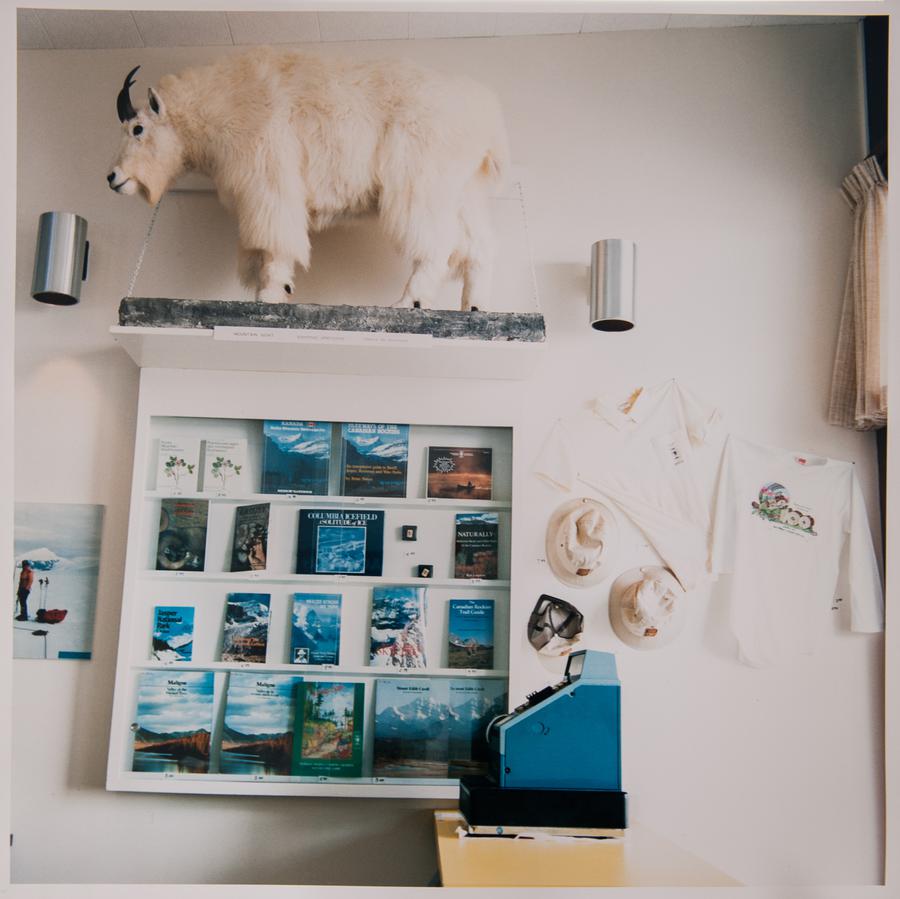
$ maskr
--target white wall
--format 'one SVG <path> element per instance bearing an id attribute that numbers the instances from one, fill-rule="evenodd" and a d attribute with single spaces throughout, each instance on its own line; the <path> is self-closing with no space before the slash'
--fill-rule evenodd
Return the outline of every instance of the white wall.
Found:
<path id="1" fill-rule="evenodd" d="M 877 507 L 871 437 L 833 429 L 823 420 L 850 233 L 850 217 L 837 188 L 862 151 L 856 28 L 830 25 L 329 46 L 323 52 L 409 56 L 483 79 L 501 93 L 516 161 L 529 170 L 529 225 L 550 341 L 542 371 L 510 391 L 523 417 L 523 465 L 554 417 L 575 411 L 598 390 L 624 391 L 675 376 L 725 410 L 730 428 L 751 439 L 856 460 L 871 512 Z M 114 99 L 124 73 L 139 61 L 148 80 L 219 52 L 209 50 L 20 52 L 18 206 L 16 483 L 18 500 L 104 503 L 107 508 L 94 660 L 89 663 L 14 663 L 13 880 L 422 884 L 435 870 L 428 803 L 342 800 L 260 800 L 107 794 L 103 782 L 112 689 L 138 373 L 106 333 L 129 280 L 151 211 L 107 191 L 103 180 L 117 140 Z M 842 614 L 835 614 L 816 655 L 776 671 L 739 667 L 725 623 L 726 597 L 698 596 L 686 633 L 662 653 L 638 655 L 617 644 L 601 614 L 589 615 L 588 646 L 617 652 L 624 691 L 624 776 L 634 816 L 747 883 L 878 883 L 882 857 L 882 639 L 848 634 Z M 182 284 L 200 298 L 237 294 L 228 247 L 233 230 L 210 198 L 180 197 L 165 205 L 136 293 L 148 295 Z M 28 298 L 37 215 L 48 209 L 73 209 L 89 219 L 94 268 L 80 307 L 47 309 Z M 630 237 L 639 243 L 638 327 L 629 334 L 603 335 L 587 330 L 587 264 L 591 242 L 606 236 Z M 518 586 L 512 609 L 521 626 L 538 592 L 547 591 L 602 609 L 602 595 L 587 599 L 564 590 L 540 564 L 544 521 L 559 499 L 526 477 L 515 546 Z M 556 676 L 522 649 L 513 679 L 516 698 Z M 429 402 L 428 383 L 395 384 L 407 401 Z"/>

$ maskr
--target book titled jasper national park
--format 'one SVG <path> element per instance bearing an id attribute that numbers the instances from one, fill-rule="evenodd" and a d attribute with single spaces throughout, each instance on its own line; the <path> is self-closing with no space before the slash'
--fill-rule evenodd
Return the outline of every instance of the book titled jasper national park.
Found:
<path id="1" fill-rule="evenodd" d="M 156 606 L 154 612 L 151 659 L 168 662 L 190 662 L 192 658 L 194 620 L 194 606 Z"/>

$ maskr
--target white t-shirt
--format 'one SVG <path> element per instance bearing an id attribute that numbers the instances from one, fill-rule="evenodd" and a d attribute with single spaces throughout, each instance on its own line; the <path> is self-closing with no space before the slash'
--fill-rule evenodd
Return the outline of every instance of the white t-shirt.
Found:
<path id="1" fill-rule="evenodd" d="M 576 491 L 585 485 L 609 498 L 638 526 L 687 591 L 707 580 L 709 515 L 707 498 L 698 478 L 695 449 L 707 441 L 720 413 L 703 403 L 671 379 L 654 388 L 642 388 L 621 404 L 602 397 L 592 401 L 588 410 L 570 418 L 556 422 L 534 466 L 535 473 L 561 490 Z"/>
<path id="2" fill-rule="evenodd" d="M 712 566 L 714 573 L 734 573 L 731 585 L 731 625 L 738 642 L 741 661 L 758 667 L 774 664 L 798 652 L 811 652 L 835 595 L 842 547 L 849 534 L 849 572 L 851 630 L 871 633 L 884 630 L 884 604 L 881 582 L 862 495 L 853 463 L 754 444 L 731 435 L 726 443 L 717 491 L 713 529 Z"/>

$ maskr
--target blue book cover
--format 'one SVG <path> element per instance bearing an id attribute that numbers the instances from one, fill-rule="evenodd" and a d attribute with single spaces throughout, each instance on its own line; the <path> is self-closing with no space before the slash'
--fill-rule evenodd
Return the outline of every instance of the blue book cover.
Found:
<path id="1" fill-rule="evenodd" d="M 290 775 L 293 743 L 295 696 L 302 678 L 292 675 L 265 675 L 253 672 L 232 672 L 229 677 L 225 708 L 220 761 L 220 771 L 225 774 L 258 775 Z"/>
<path id="2" fill-rule="evenodd" d="M 214 676 L 212 672 L 142 671 L 138 683 L 137 706 L 133 728 L 133 771 L 164 773 L 208 773 L 213 710 Z"/>
<path id="3" fill-rule="evenodd" d="M 406 497 L 409 444 L 409 425 L 362 423 L 344 423 L 341 428 L 342 446 L 342 496 Z"/>
<path id="4" fill-rule="evenodd" d="M 342 596 L 338 594 L 295 593 L 293 599 L 291 638 L 291 654 L 290 661 L 295 664 L 314 665 L 338 665 L 339 659 Z"/>
<path id="5" fill-rule="evenodd" d="M 494 599 L 451 599 L 448 606 L 448 667 L 454 668 L 489 669 L 493 668 L 494 631 Z"/>
<path id="6" fill-rule="evenodd" d="M 375 719 L 373 745 L 373 772 L 376 777 L 445 779 L 448 775 L 450 710 L 448 683 L 444 678 L 416 678 L 386 679 L 378 678 L 375 683 Z"/>
<path id="7" fill-rule="evenodd" d="M 259 593 L 233 593 L 228 596 L 225 613 L 221 661 L 265 663 L 267 647 L 270 609 L 270 595 Z"/>
<path id="8" fill-rule="evenodd" d="M 280 494 L 327 495 L 331 449 L 331 423 L 283 420 L 266 420 L 263 424 L 263 469 L 261 493 Z"/>
<path id="9" fill-rule="evenodd" d="M 299 515 L 297 562 L 297 574 L 342 574 L 377 577 L 382 575 L 383 553 L 384 511 L 367 510 L 301 509 Z"/>
<path id="10" fill-rule="evenodd" d="M 194 606 L 156 606 L 154 612 L 152 644 L 152 659 L 168 662 L 189 662 L 192 658 L 194 619 Z"/>
<path id="11" fill-rule="evenodd" d="M 425 634 L 426 614 L 426 589 L 419 587 L 395 586 L 373 587 L 372 596 L 370 650 L 370 666 L 407 669 L 409 668 L 426 668 Z"/>
<path id="12" fill-rule="evenodd" d="M 450 716 L 448 726 L 448 776 L 456 778 L 469 774 L 488 774 L 489 750 L 485 735 L 487 726 L 493 718 L 507 711 L 507 681 L 498 679 L 465 678 L 449 680 L 448 684 Z"/>
<path id="13" fill-rule="evenodd" d="M 297 776 L 360 777 L 362 773 L 363 737 L 364 684 L 357 682 L 326 682 L 305 680 L 297 692 L 296 718 L 297 722 L 297 737 L 294 742 L 292 774 Z"/>

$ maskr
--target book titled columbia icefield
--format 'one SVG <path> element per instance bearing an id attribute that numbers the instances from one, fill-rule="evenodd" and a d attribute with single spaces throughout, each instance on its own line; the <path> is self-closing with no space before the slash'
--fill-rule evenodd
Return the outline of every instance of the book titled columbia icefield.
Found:
<path id="1" fill-rule="evenodd" d="M 341 574 L 377 577 L 382 575 L 384 522 L 384 511 L 367 510 L 300 509 L 297 557 L 297 574 Z"/>
<path id="2" fill-rule="evenodd" d="M 372 589 L 370 656 L 370 666 L 405 669 L 426 667 L 425 635 L 426 613 L 426 588 L 398 586 L 377 586 Z"/>
<path id="3" fill-rule="evenodd" d="M 155 660 L 167 662 L 190 662 L 192 657 L 194 619 L 194 606 L 156 606 L 154 612 L 154 616 L 151 657 Z"/>
<path id="4" fill-rule="evenodd" d="M 265 663 L 267 650 L 270 612 L 270 594 L 258 593 L 232 593 L 227 598 L 223 630 L 221 660 L 231 662 Z"/>
<path id="5" fill-rule="evenodd" d="M 263 458 L 262 493 L 313 495 L 327 495 L 331 452 L 331 423 L 325 422 L 282 420 L 266 420 L 263 425 Z"/>
<path id="6" fill-rule="evenodd" d="M 362 773 L 364 684 L 351 682 L 329 682 L 305 680 L 297 690 L 297 736 L 294 742 L 292 774 L 297 776 L 360 777 Z"/>
<path id="7" fill-rule="evenodd" d="M 448 605 L 448 668 L 493 669 L 494 633 L 494 601 L 490 599 L 451 599 Z"/>
<path id="8" fill-rule="evenodd" d="M 455 557 L 454 578 L 498 579 L 498 544 L 499 516 L 491 511 L 482 513 L 458 513 L 455 518 Z"/>
<path id="9" fill-rule="evenodd" d="M 161 773 L 208 773 L 209 767 L 213 706 L 214 676 L 212 672 L 188 672 L 144 671 L 140 673 L 133 737 L 133 771 Z"/>
<path id="10" fill-rule="evenodd" d="M 337 665 L 339 658 L 342 595 L 338 594 L 304 593 L 294 593 L 293 600 L 290 661 L 294 664 L 309 665 Z"/>
<path id="11" fill-rule="evenodd" d="M 409 443 L 409 425 L 398 424 L 344 423 L 341 427 L 342 449 L 342 496 L 406 497 Z"/>
<path id="12" fill-rule="evenodd" d="M 220 760 L 220 773 L 242 775 L 291 775 L 296 690 L 302 678 L 291 675 L 264 675 L 248 672 L 232 672 L 229 677 L 225 708 Z"/>

